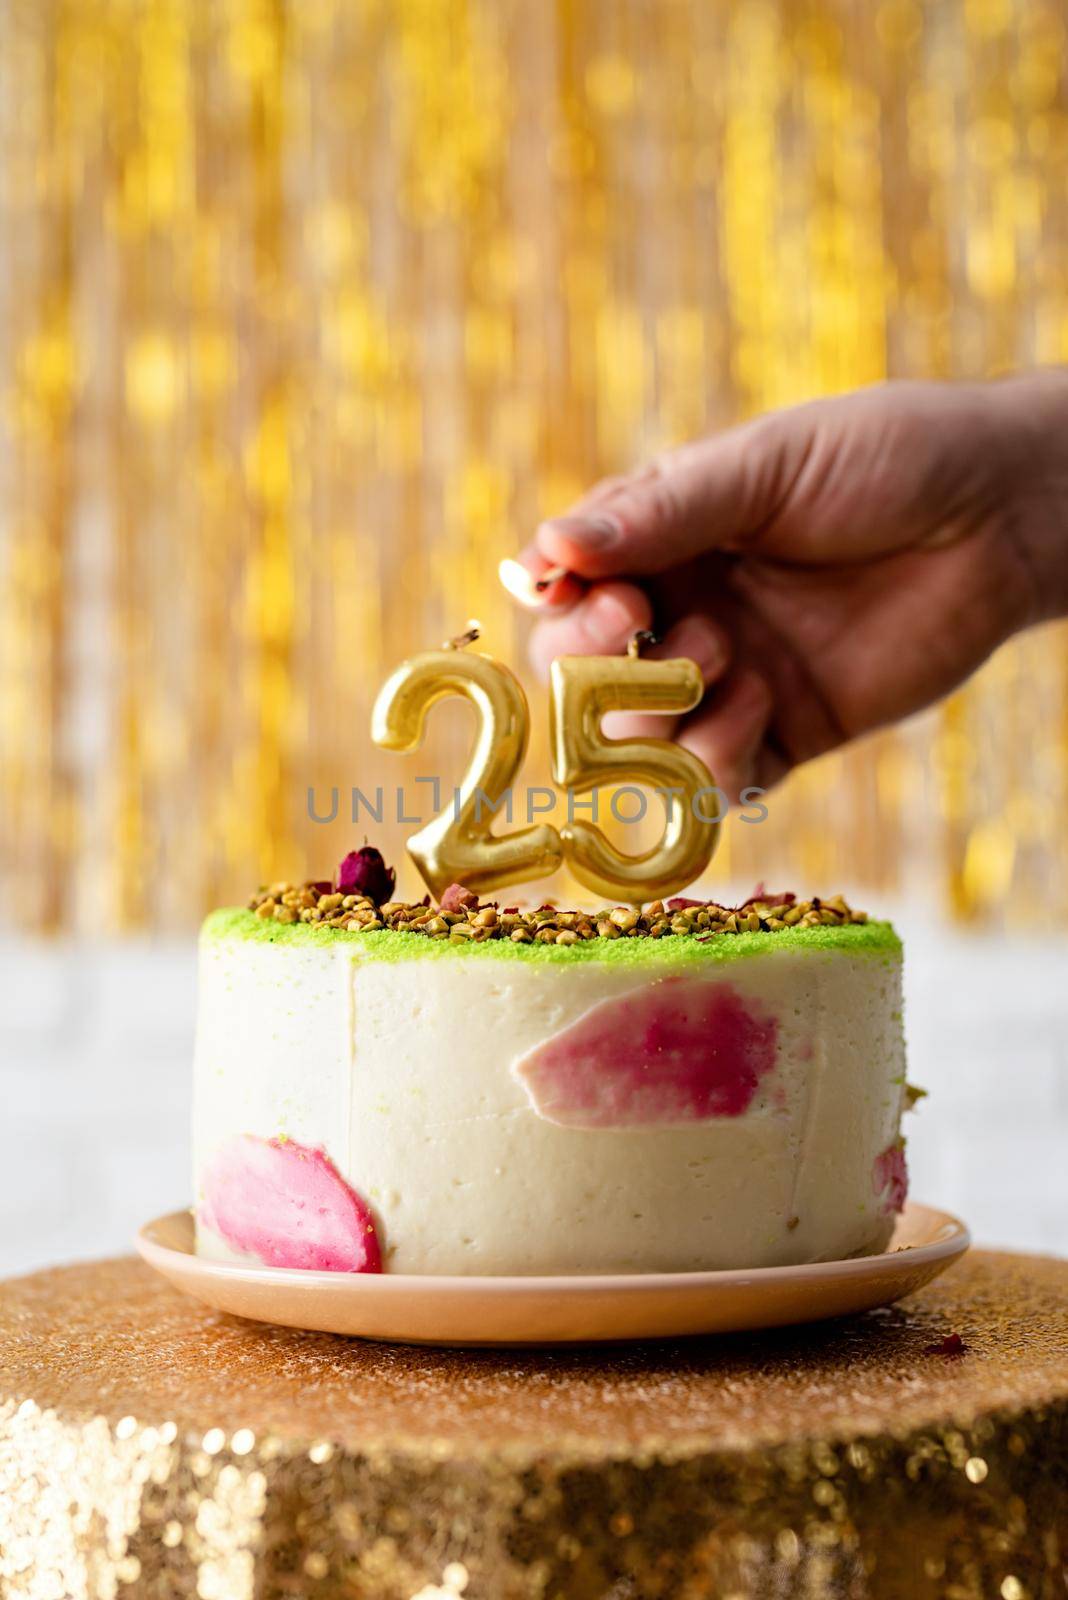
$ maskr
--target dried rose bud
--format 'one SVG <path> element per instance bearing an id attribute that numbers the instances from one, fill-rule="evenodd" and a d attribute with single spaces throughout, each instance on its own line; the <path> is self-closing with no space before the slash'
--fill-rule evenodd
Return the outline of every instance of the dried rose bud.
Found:
<path id="1" fill-rule="evenodd" d="M 331 893 L 333 889 L 333 884 L 331 880 L 316 880 L 309 883 L 308 887 L 318 895 L 321 896 Z"/>
<path id="2" fill-rule="evenodd" d="M 387 867 L 380 852 L 372 846 L 365 846 L 359 850 L 351 852 L 346 856 L 338 868 L 336 890 L 341 893 L 366 896 L 378 906 L 392 899 L 396 879 L 395 870 Z"/>
<path id="3" fill-rule="evenodd" d="M 706 907 L 710 902 L 703 900 L 684 897 L 674 897 L 667 902 L 667 910 L 673 912 L 696 908 Z"/>
<path id="4" fill-rule="evenodd" d="M 758 901 L 771 905 L 792 905 L 796 900 L 796 894 L 792 892 L 785 892 L 778 894 L 767 891 L 763 883 L 759 882 L 755 887 L 751 895 L 735 909 L 741 910 Z M 819 906 L 818 900 L 814 900 L 812 905 Z"/>
<path id="5" fill-rule="evenodd" d="M 458 913 L 479 907 L 479 896 L 460 884 L 454 883 L 447 887 L 440 899 L 440 905 L 442 910 L 452 913 Z"/>
<path id="6" fill-rule="evenodd" d="M 940 1341 L 923 1347 L 923 1354 L 942 1355 L 953 1357 L 959 1357 L 966 1353 L 967 1348 L 961 1335 L 956 1332 L 950 1332 Z"/>

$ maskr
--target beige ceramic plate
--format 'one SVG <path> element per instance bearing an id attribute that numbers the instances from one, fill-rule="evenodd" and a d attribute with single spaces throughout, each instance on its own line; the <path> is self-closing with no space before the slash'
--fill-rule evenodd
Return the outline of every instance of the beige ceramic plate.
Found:
<path id="1" fill-rule="evenodd" d="M 514 1277 L 452 1277 L 348 1274 L 271 1268 L 201 1259 L 193 1254 L 194 1232 L 191 1212 L 176 1212 L 145 1225 L 136 1240 L 141 1256 L 175 1285 L 215 1309 L 256 1320 L 305 1329 L 404 1342 L 450 1345 L 509 1345 L 631 1340 L 748 1330 L 821 1320 L 892 1303 L 934 1279 L 964 1253 L 971 1242 L 967 1228 L 953 1215 L 911 1203 L 899 1220 L 890 1249 L 878 1256 L 819 1264 L 746 1270 L 614 1276 Z"/>

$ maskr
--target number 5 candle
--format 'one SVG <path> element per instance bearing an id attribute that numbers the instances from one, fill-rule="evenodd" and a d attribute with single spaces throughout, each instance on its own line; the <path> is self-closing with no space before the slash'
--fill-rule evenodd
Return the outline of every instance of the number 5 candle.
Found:
<path id="1" fill-rule="evenodd" d="M 608 740 L 601 731 L 602 717 L 611 711 L 682 713 L 694 708 L 703 696 L 700 668 L 690 659 L 651 660 L 640 657 L 641 645 L 649 636 L 639 634 L 632 640 L 626 657 L 561 657 L 551 666 L 551 739 L 554 782 L 576 795 L 609 784 L 640 784 L 663 793 L 667 814 L 664 832 L 655 847 L 632 857 L 618 851 L 595 825 L 575 819 L 560 831 L 568 866 L 581 883 L 599 893 L 636 902 L 665 896 L 688 886 L 707 868 L 719 837 L 719 822 L 707 820 L 698 802 L 701 791 L 712 792 L 715 781 L 701 760 L 676 744 L 657 739 Z"/>

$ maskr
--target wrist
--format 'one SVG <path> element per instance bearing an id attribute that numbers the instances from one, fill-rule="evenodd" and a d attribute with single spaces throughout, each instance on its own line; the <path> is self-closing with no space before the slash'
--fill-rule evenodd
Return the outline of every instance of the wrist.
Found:
<path id="1" fill-rule="evenodd" d="M 1027 571 L 1030 596 L 1029 614 L 1022 619 L 1023 627 L 1068 615 L 1068 368 L 1052 368 L 1006 380 L 991 387 L 1005 439 L 1011 450 L 1010 490 L 1004 505 L 1004 532 Z"/>

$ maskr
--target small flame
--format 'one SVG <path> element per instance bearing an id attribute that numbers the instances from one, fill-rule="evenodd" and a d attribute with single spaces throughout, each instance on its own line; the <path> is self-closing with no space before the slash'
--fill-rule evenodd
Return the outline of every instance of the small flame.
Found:
<path id="1" fill-rule="evenodd" d="M 500 581 L 509 594 L 519 603 L 534 610 L 544 603 L 544 594 L 554 583 L 567 576 L 567 568 L 560 566 L 552 566 L 536 578 L 521 562 L 507 557 L 499 563 L 498 573 Z"/>
<path id="2" fill-rule="evenodd" d="M 499 579 L 502 585 L 512 598 L 522 605 L 533 608 L 539 604 L 539 597 L 535 587 L 535 579 L 528 569 L 515 559 L 505 558 L 500 561 L 498 571 Z"/>

